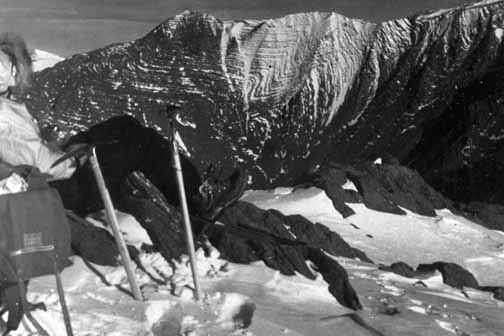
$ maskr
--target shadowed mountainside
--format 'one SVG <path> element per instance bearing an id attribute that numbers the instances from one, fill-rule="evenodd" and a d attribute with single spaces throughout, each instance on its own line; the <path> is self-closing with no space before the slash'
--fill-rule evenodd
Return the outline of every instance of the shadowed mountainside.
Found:
<path id="1" fill-rule="evenodd" d="M 262 21 L 223 21 L 205 14 L 185 12 L 166 21 L 144 37 L 132 42 L 113 45 L 87 53 L 76 55 L 38 74 L 25 102 L 45 129 L 64 139 L 70 131 L 84 128 L 117 114 L 128 113 L 166 134 L 165 105 L 172 104 L 183 106 L 177 123 L 186 149 L 202 171 L 211 161 L 228 168 L 236 164 L 246 166 L 252 173 L 252 187 L 260 187 L 295 183 L 302 174 L 330 161 L 349 163 L 390 155 L 398 158 L 401 163 L 416 169 L 435 187 L 454 200 L 503 203 L 504 144 L 503 121 L 503 72 L 504 2 L 488 1 L 454 9 L 445 10 L 377 24 L 350 19 L 334 13 L 309 13 Z"/>

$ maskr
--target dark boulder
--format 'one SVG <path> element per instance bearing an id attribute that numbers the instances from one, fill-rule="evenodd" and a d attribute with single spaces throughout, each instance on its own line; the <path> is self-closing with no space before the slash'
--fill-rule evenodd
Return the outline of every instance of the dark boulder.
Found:
<path id="1" fill-rule="evenodd" d="M 270 233 L 272 236 L 297 243 L 292 245 L 299 247 L 308 246 L 316 248 L 320 248 L 332 255 L 359 259 L 366 262 L 372 262 L 363 252 L 348 245 L 337 233 L 330 230 L 324 225 L 317 223 L 314 224 L 302 216 L 298 215 L 294 215 L 286 216 L 276 210 L 263 210 L 249 203 L 240 201 L 226 210 L 220 220 L 228 226 L 242 227 L 245 226 L 254 228 L 264 232 Z M 278 242 L 278 239 L 271 241 Z"/>
<path id="2" fill-rule="evenodd" d="M 133 173 L 128 177 L 127 182 L 122 188 L 120 197 L 114 200 L 114 206 L 119 210 L 133 216 L 146 231 L 152 242 L 153 246 L 143 244 L 141 248 L 146 251 L 159 251 L 166 260 L 178 259 L 182 254 L 187 254 L 184 226 L 181 214 L 177 208 L 168 203 L 160 191 L 141 173 Z M 119 264 L 119 252 L 113 236 L 106 230 L 96 226 L 92 223 L 72 213 L 69 217 L 72 239 L 71 245 L 74 252 L 86 260 L 96 264 L 114 266 Z M 192 221 L 193 231 L 197 236 L 206 223 L 194 217 Z M 134 246 L 128 245 L 128 249 L 133 260 L 135 260 L 139 252 Z M 100 214 L 95 214 L 96 220 L 105 221 L 104 217 Z"/>
<path id="3" fill-rule="evenodd" d="M 314 265 L 317 271 L 320 272 L 325 281 L 329 284 L 329 291 L 337 300 L 341 304 L 352 309 L 357 310 L 362 309 L 362 306 L 356 293 L 349 281 L 347 271 L 332 258 L 326 254 L 321 249 L 315 248 L 308 248 L 308 258 Z"/>
<path id="4" fill-rule="evenodd" d="M 397 262 L 388 266 L 380 264 L 379 269 L 386 271 L 392 272 L 399 275 L 410 278 L 421 276 L 425 276 L 437 270 L 442 274 L 443 280 L 444 283 L 458 289 L 463 289 L 464 287 L 468 287 L 484 291 L 493 293 L 493 297 L 497 300 L 504 301 L 504 287 L 494 286 L 479 286 L 478 282 L 472 273 L 460 266 L 454 263 L 441 262 L 437 262 L 430 264 L 420 264 L 415 271 L 411 266 L 410 266 L 403 262 Z"/>
<path id="5" fill-rule="evenodd" d="M 407 213 L 399 207 L 390 197 L 394 191 L 390 185 L 383 186 L 380 180 L 376 176 L 376 169 L 371 168 L 369 167 L 368 171 L 359 171 L 355 169 L 351 169 L 348 173 L 349 180 L 354 184 L 362 197 L 365 205 L 369 208 L 378 211 L 401 215 L 405 215 Z"/>
<path id="6" fill-rule="evenodd" d="M 125 212 L 133 216 L 142 226 L 147 232 L 156 250 L 160 252 L 166 260 L 178 259 L 183 254 L 187 254 L 184 227 L 181 214 L 177 208 L 168 203 L 164 197 L 154 185 L 141 173 L 133 173 L 129 177 L 122 193 L 122 197 L 115 205 L 118 210 Z M 198 223 L 194 223 L 196 232 L 198 229 Z"/>
<path id="7" fill-rule="evenodd" d="M 257 254 L 256 249 L 250 244 L 248 244 L 247 239 L 242 237 L 237 237 L 233 234 L 229 234 L 226 230 L 215 227 L 208 230 L 208 233 L 210 242 L 219 250 L 221 257 L 231 262 L 243 264 L 249 264 L 249 263 L 261 260 L 261 259 Z"/>
<path id="8" fill-rule="evenodd" d="M 504 287 L 498 286 L 481 286 L 479 289 L 483 291 L 485 291 L 490 292 L 494 294 L 493 297 L 497 300 L 504 301 Z"/>
<path id="9" fill-rule="evenodd" d="M 346 190 L 341 187 L 346 183 L 348 178 L 345 169 L 339 169 L 335 167 L 334 169 L 325 169 L 320 173 L 313 177 L 302 176 L 304 179 L 309 178 L 310 182 L 321 189 L 323 189 L 331 200 L 334 207 L 344 218 L 351 216 L 356 213 L 346 203 L 362 203 L 362 197 L 356 192 L 352 190 Z"/>
<path id="10" fill-rule="evenodd" d="M 374 263 L 363 251 L 351 247 L 340 235 L 319 223 L 312 223 L 304 217 L 300 215 L 296 215 L 284 216 L 280 214 L 278 214 L 283 217 L 285 224 L 294 235 L 297 241 L 304 242 L 308 246 L 321 249 L 334 256 L 341 256 L 349 258 L 357 258 L 364 262 Z"/>
<path id="11" fill-rule="evenodd" d="M 404 208 L 416 213 L 427 216 L 436 216 L 435 209 L 453 208 L 452 202 L 428 185 L 422 177 L 415 171 L 403 166 L 393 158 L 383 159 L 381 165 L 370 162 L 362 162 L 351 165 L 344 165 L 333 163 L 324 166 L 312 176 L 307 179 L 317 186 L 323 188 L 331 199 L 336 209 L 345 216 L 350 213 L 342 206 L 346 203 L 364 203 L 369 209 L 396 214 L 405 214 Z M 358 193 L 352 190 L 345 190 L 341 187 L 347 180 L 352 182 L 358 191 Z"/>
<path id="12" fill-rule="evenodd" d="M 443 280 L 444 283 L 453 287 L 460 289 L 467 287 L 478 289 L 480 287 L 474 275 L 462 267 L 454 263 L 440 262 L 436 262 L 431 264 L 422 264 L 418 265 L 416 272 L 418 274 L 423 274 L 433 272 L 436 270 L 442 274 Z"/>
<path id="13" fill-rule="evenodd" d="M 119 263 L 119 252 L 113 236 L 105 229 L 97 227 L 81 218 L 70 216 L 69 221 L 71 232 L 71 247 L 74 253 L 81 256 L 86 260 L 99 265 L 110 266 L 117 266 Z"/>
<path id="14" fill-rule="evenodd" d="M 394 273 L 405 277 L 412 278 L 416 276 L 416 272 L 415 271 L 412 267 L 405 263 L 401 261 L 400 262 L 396 262 L 390 265 L 391 266 L 382 265 L 384 264 L 379 265 L 379 269 L 382 270 Z"/>
<path id="15" fill-rule="evenodd" d="M 338 235 L 320 224 L 313 224 L 303 217 L 298 215 L 286 216 L 275 210 L 262 210 L 249 203 L 240 201 L 227 209 L 219 219 L 225 226 L 212 226 L 208 231 L 209 240 L 221 253 L 223 257 L 231 261 L 246 263 L 258 260 L 262 260 L 268 266 L 278 270 L 283 274 L 293 275 L 297 272 L 311 279 L 315 277 L 312 270 L 305 261 L 310 260 L 317 270 L 329 284 L 329 290 L 341 304 L 353 309 L 361 309 L 360 303 L 356 294 L 349 282 L 347 272 L 329 255 L 357 258 L 368 262 L 372 262 L 363 252 L 351 247 Z"/>
<path id="16" fill-rule="evenodd" d="M 284 227 L 284 222 L 277 212 L 271 211 L 264 211 L 249 203 L 243 202 L 237 202 L 235 205 L 225 210 L 223 215 L 218 219 L 228 227 L 235 227 L 239 229 L 242 227 L 249 227 L 264 232 L 265 236 L 253 236 L 243 235 L 239 237 L 231 234 L 232 238 L 226 238 L 222 236 L 231 235 L 226 229 L 217 233 L 215 238 L 213 232 L 209 236 L 210 241 L 222 254 L 226 258 L 232 256 L 237 257 L 236 252 L 248 252 L 251 256 L 240 254 L 239 257 L 243 260 L 258 258 L 270 267 L 279 270 L 282 274 L 293 275 L 298 272 L 313 280 L 314 276 L 305 261 L 304 248 L 302 244 L 298 246 L 278 244 L 273 238 L 269 239 L 268 234 L 272 237 L 278 237 L 287 240 L 296 241 L 296 238 Z M 239 262 L 239 259 L 231 259 L 231 261 Z M 231 245 L 224 244 L 232 241 Z M 238 243 L 243 247 L 237 247 Z"/>
<path id="17" fill-rule="evenodd" d="M 145 249 L 159 251 L 166 260 L 178 259 L 182 254 L 187 253 L 182 217 L 178 209 L 169 204 L 155 186 L 141 173 L 135 173 L 129 176 L 127 183 L 123 186 L 122 197 L 113 204 L 117 209 L 132 215 L 142 226 L 147 232 L 154 246 L 144 246 Z M 70 215 L 69 220 L 71 229 L 72 241 L 71 245 L 74 252 L 86 260 L 96 264 L 113 266 L 118 265 L 119 257 L 119 252 L 113 236 L 106 230 L 95 226 L 91 223 L 75 215 Z M 138 253 L 134 246 L 127 246 L 131 256 L 134 261 Z M 196 220 L 193 224 L 196 232 L 201 228 L 202 224 Z"/>

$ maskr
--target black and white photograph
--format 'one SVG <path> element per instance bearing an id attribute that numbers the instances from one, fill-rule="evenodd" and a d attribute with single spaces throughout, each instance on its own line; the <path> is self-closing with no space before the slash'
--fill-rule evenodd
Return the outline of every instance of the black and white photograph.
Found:
<path id="1" fill-rule="evenodd" d="M 0 336 L 504 336 L 504 0 L 249 0 L 0 0 Z"/>

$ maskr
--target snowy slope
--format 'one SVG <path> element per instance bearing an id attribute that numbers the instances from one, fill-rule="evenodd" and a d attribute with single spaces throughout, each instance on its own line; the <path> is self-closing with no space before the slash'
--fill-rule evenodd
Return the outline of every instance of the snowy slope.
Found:
<path id="1" fill-rule="evenodd" d="M 345 219 L 332 207 L 331 201 L 321 189 L 311 188 L 284 195 L 280 195 L 274 192 L 266 191 L 249 192 L 243 199 L 265 209 L 274 208 L 287 215 L 300 213 L 312 221 L 322 223 L 339 234 L 352 246 L 362 250 L 377 263 L 389 264 L 398 261 L 403 261 L 413 266 L 422 263 L 441 261 L 458 263 L 473 272 L 480 283 L 491 285 L 503 284 L 503 274 L 493 270 L 504 270 L 504 235 L 499 231 L 490 230 L 471 222 L 460 216 L 454 215 L 447 209 L 437 211 L 438 216 L 433 218 L 418 215 L 405 209 L 407 216 L 401 216 L 375 211 L 367 208 L 362 204 L 347 204 L 357 213 Z"/>
<path id="2" fill-rule="evenodd" d="M 42 70 L 53 66 L 57 63 L 65 59 L 53 53 L 52 53 L 38 49 L 35 49 L 32 54 L 33 68 L 34 71 L 37 72 Z"/>
<path id="3" fill-rule="evenodd" d="M 137 303 L 123 291 L 128 288 L 124 271 L 120 268 L 88 266 L 78 257 L 74 257 L 74 265 L 62 273 L 76 335 L 255 335 L 260 336 L 283 335 L 303 335 L 308 336 L 331 335 L 337 330 L 340 335 L 465 335 L 503 335 L 504 325 L 504 304 L 492 298 L 490 294 L 470 289 L 463 292 L 443 284 L 439 273 L 428 279 L 410 279 L 379 270 L 377 266 L 343 258 L 336 258 L 348 270 L 352 284 L 361 298 L 364 309 L 356 314 L 338 304 L 327 290 L 327 285 L 319 276 L 314 282 L 300 276 L 287 277 L 265 267 L 262 262 L 249 265 L 229 264 L 218 258 L 218 252 L 212 249 L 207 257 L 200 248 L 198 252 L 199 273 L 202 279 L 205 298 L 200 304 L 193 301 L 189 268 L 186 259 L 171 266 L 157 254 L 142 254 L 141 259 L 145 270 L 136 270 L 146 301 Z M 444 210 L 439 212 L 437 218 L 422 217 L 409 212 L 405 217 L 372 211 L 358 204 L 350 204 L 357 214 L 344 220 L 334 209 L 323 191 L 314 188 L 294 190 L 285 187 L 270 191 L 248 191 L 243 199 L 265 208 L 275 208 L 287 214 L 300 213 L 313 221 L 322 223 L 340 234 L 354 246 L 363 249 L 374 261 L 388 264 L 400 260 L 412 264 L 441 260 L 458 262 L 472 270 L 481 283 L 501 285 L 504 271 L 504 234 L 486 229 Z M 35 315 L 53 335 L 64 335 L 53 279 L 49 276 L 32 281 L 29 298 L 46 301 L 48 312 L 37 311 Z M 139 232 L 130 216 L 121 216 L 125 231 Z M 247 318 L 256 308 L 250 327 L 243 329 Z M 27 335 L 28 326 L 24 324 L 16 335 Z"/>

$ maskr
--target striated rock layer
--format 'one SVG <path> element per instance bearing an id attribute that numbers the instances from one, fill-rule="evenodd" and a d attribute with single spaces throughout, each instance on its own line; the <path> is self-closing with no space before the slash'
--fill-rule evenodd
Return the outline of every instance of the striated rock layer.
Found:
<path id="1" fill-rule="evenodd" d="M 185 148 L 202 170 L 212 162 L 229 167 L 237 163 L 248 167 L 253 176 L 252 187 L 295 183 L 300 175 L 328 161 L 347 163 L 389 155 L 395 156 L 403 163 L 418 170 L 429 182 L 455 200 L 503 203 L 504 149 L 504 69 L 503 64 L 504 2 L 488 1 L 467 6 L 376 24 L 350 19 L 334 13 L 309 13 L 262 21 L 222 21 L 209 15 L 185 12 L 166 21 L 142 38 L 74 56 L 38 74 L 26 101 L 43 126 L 63 138 L 71 130 L 81 129 L 116 114 L 129 113 L 166 134 L 165 106 L 173 103 L 183 107 L 177 120 Z"/>

